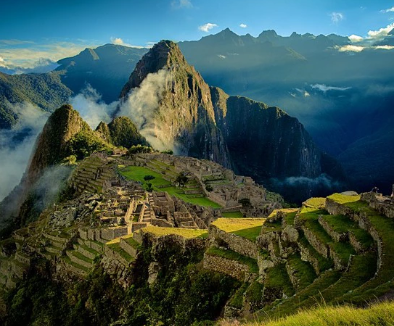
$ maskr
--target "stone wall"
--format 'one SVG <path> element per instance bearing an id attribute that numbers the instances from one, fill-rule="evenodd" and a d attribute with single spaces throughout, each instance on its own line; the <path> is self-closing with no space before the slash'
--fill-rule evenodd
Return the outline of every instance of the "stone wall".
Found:
<path id="1" fill-rule="evenodd" d="M 322 242 L 318 239 L 314 233 L 304 226 L 302 226 L 302 231 L 303 231 L 306 238 L 310 244 L 314 247 L 316 251 L 320 253 L 323 257 L 328 258 L 330 257 L 330 249 L 328 245 Z"/>
<path id="2" fill-rule="evenodd" d="M 126 252 L 133 257 L 136 257 L 137 255 L 137 249 L 130 245 L 125 239 L 121 238 L 119 243 L 121 248 Z"/>
<path id="3" fill-rule="evenodd" d="M 256 243 L 244 238 L 231 233 L 228 233 L 222 230 L 211 224 L 209 228 L 209 238 L 214 242 L 216 238 L 220 238 L 222 240 L 227 243 L 228 247 L 232 250 L 237 252 L 242 255 L 250 257 L 257 260 L 258 250 Z"/>
<path id="4" fill-rule="evenodd" d="M 336 232 L 322 216 L 319 216 L 318 221 L 319 223 L 328 234 L 337 242 L 346 242 L 350 239 L 349 238 L 348 232 L 342 233 Z"/>
<path id="5" fill-rule="evenodd" d="M 318 259 L 311 254 L 308 248 L 303 246 L 299 241 L 298 244 L 300 251 L 301 258 L 303 261 L 307 261 L 311 264 L 315 271 L 318 276 L 320 274 L 319 263 Z"/>
<path id="6" fill-rule="evenodd" d="M 377 211 L 381 214 L 386 216 L 390 218 L 394 218 L 394 200 L 393 198 L 376 195 L 375 193 L 365 193 L 361 194 L 361 200 L 368 202 L 369 206 Z"/>
<path id="7" fill-rule="evenodd" d="M 203 265 L 204 268 L 210 270 L 222 273 L 230 276 L 242 282 L 249 282 L 257 278 L 257 275 L 253 273 L 250 273 L 248 266 L 240 263 L 236 261 L 227 259 L 222 257 L 215 256 L 207 254 L 204 254 Z"/>

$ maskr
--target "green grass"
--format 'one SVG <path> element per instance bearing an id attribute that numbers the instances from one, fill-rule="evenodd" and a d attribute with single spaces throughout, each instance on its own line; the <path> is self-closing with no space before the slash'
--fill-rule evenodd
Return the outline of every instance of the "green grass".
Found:
<path id="1" fill-rule="evenodd" d="M 208 231 L 205 229 L 194 229 L 178 228 L 162 227 L 152 226 L 148 226 L 140 230 L 143 232 L 151 233 L 157 236 L 171 235 L 169 234 L 177 235 L 181 236 L 187 239 L 196 238 L 206 238 L 208 235 Z"/>
<path id="2" fill-rule="evenodd" d="M 89 258 L 78 252 L 74 250 L 74 251 L 71 252 L 73 256 L 74 256 L 88 263 L 92 263 L 92 260 Z"/>
<path id="3" fill-rule="evenodd" d="M 222 230 L 226 232 L 232 233 L 252 241 L 256 241 L 257 236 L 259 236 L 262 226 L 266 219 L 260 218 L 220 218 L 215 221 L 211 224 Z"/>
<path id="4" fill-rule="evenodd" d="M 135 249 L 136 249 L 140 248 L 140 244 L 131 236 L 132 237 L 124 238 L 125 241 Z"/>
<path id="5" fill-rule="evenodd" d="M 312 197 L 305 201 L 303 204 L 308 207 L 312 207 L 320 209 L 325 207 L 326 199 L 327 198 L 319 197 Z"/>
<path id="6" fill-rule="evenodd" d="M 287 296 L 291 296 L 294 294 L 294 290 L 291 282 L 287 273 L 285 266 L 285 264 L 279 264 L 269 269 L 267 273 L 267 277 L 264 283 L 265 287 L 268 288 L 273 288 L 282 290 Z"/>
<path id="7" fill-rule="evenodd" d="M 195 195 L 187 195 L 183 193 L 183 188 L 178 188 L 171 185 L 171 183 L 163 178 L 162 174 L 156 172 L 146 167 L 129 166 L 125 168 L 120 170 L 120 173 L 128 179 L 140 182 L 147 189 L 147 183 L 151 183 L 153 190 L 158 191 L 164 191 L 168 193 L 172 196 L 179 198 L 186 202 L 197 205 L 207 207 L 217 208 L 221 208 L 221 205 L 218 204 L 205 197 L 198 197 Z M 144 181 L 144 176 L 151 175 L 156 178 L 148 181 Z"/>
<path id="8" fill-rule="evenodd" d="M 310 244 L 306 238 L 301 232 L 300 236 L 298 241 L 302 246 L 306 248 L 311 256 L 315 258 L 318 262 L 318 268 L 320 272 L 324 271 L 332 267 L 334 262 L 330 259 L 325 258 L 317 252 L 315 248 L 311 245 Z"/>
<path id="9" fill-rule="evenodd" d="M 281 220 L 277 220 L 273 222 L 269 222 L 268 220 L 265 220 L 261 231 L 262 233 L 266 233 L 276 231 L 281 231 L 282 229 L 282 225 Z"/>
<path id="10" fill-rule="evenodd" d="M 323 305 L 316 308 L 305 310 L 291 316 L 277 320 L 267 319 L 261 322 L 253 322 L 245 324 L 245 326 L 299 326 L 303 325 L 330 326 L 353 326 L 357 325 L 361 326 L 378 325 L 394 325 L 394 302 L 384 302 L 372 306 L 366 309 L 349 306 L 335 306 Z M 230 326 L 231 324 L 222 323 L 221 326 Z"/>
<path id="11" fill-rule="evenodd" d="M 302 290 L 297 292 L 295 296 L 281 301 L 281 304 L 273 303 L 264 307 L 263 312 L 257 315 L 262 316 L 262 317 L 268 315 L 274 317 L 282 317 L 294 313 L 297 309 L 311 306 L 309 302 L 307 306 L 305 303 L 310 297 L 316 296 L 331 285 L 338 281 L 341 275 L 340 271 L 329 270 L 320 275 L 314 282 L 307 287 Z"/>
<path id="12" fill-rule="evenodd" d="M 297 291 L 302 289 L 306 287 L 312 283 L 316 277 L 316 274 L 313 268 L 308 262 L 302 261 L 300 256 L 298 253 L 292 255 L 287 259 L 287 263 L 288 263 L 292 270 L 296 270 L 297 272 L 296 277 L 298 278 L 299 282 L 297 286 Z"/>
<path id="13" fill-rule="evenodd" d="M 357 223 L 351 220 L 348 216 L 340 215 L 326 215 L 322 217 L 331 227 L 335 231 L 339 233 L 343 233 L 348 232 L 353 234 L 358 241 L 362 246 L 365 251 L 370 248 L 374 245 L 374 241 L 370 234 L 365 230 L 360 228 Z"/>
<path id="14" fill-rule="evenodd" d="M 323 228 L 318 221 L 318 217 L 321 216 L 324 218 L 327 213 L 326 211 L 314 208 L 301 208 L 300 219 L 304 224 L 306 228 L 313 232 L 320 242 L 329 246 L 331 250 L 335 251 L 338 255 L 344 264 L 346 264 L 349 258 L 350 254 L 354 254 L 355 252 L 354 248 L 348 243 L 339 243 L 335 242 L 327 232 Z"/>
<path id="15" fill-rule="evenodd" d="M 258 273 L 259 271 L 258 267 L 257 262 L 256 260 L 249 257 L 244 256 L 236 252 L 229 249 L 225 250 L 215 247 L 210 247 L 206 252 L 207 254 L 224 258 L 236 261 L 249 267 L 250 272 L 254 273 Z"/>
<path id="16" fill-rule="evenodd" d="M 287 225 L 294 225 L 294 220 L 297 213 L 297 211 L 293 211 L 295 212 L 286 213 L 285 218 L 285 220 Z"/>
<path id="17" fill-rule="evenodd" d="M 73 266 L 78 269 L 85 271 L 87 274 L 89 271 L 90 270 L 86 267 L 78 264 L 72 261 L 71 260 L 68 256 L 65 256 L 61 258 L 63 260 L 68 264 Z"/>
<path id="18" fill-rule="evenodd" d="M 244 215 L 240 212 L 238 211 L 236 212 L 224 212 L 222 213 L 222 217 L 231 218 L 242 218 L 243 216 Z"/>
<path id="19" fill-rule="evenodd" d="M 242 309 L 243 305 L 243 302 L 244 294 L 249 285 L 249 283 L 243 283 L 242 285 L 235 293 L 230 299 L 229 304 L 229 306 L 239 309 Z"/>
<path id="20" fill-rule="evenodd" d="M 356 202 L 360 200 L 360 195 L 350 196 L 343 195 L 338 193 L 334 193 L 326 198 L 331 199 L 340 204 L 344 204 L 354 202 Z"/>
<path id="21" fill-rule="evenodd" d="M 132 262 L 134 259 L 134 257 L 133 257 L 126 252 L 121 248 L 119 243 L 115 243 L 109 244 L 107 242 L 108 247 L 110 248 L 116 252 L 123 258 L 128 262 Z"/>

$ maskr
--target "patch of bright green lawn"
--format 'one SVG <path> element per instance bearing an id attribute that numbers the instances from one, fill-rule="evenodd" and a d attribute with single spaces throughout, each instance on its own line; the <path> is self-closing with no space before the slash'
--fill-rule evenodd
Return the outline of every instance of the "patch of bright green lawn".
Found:
<path id="1" fill-rule="evenodd" d="M 120 170 L 120 173 L 128 179 L 140 182 L 146 190 L 147 186 L 147 183 L 151 183 L 153 190 L 158 191 L 164 191 L 168 193 L 172 196 L 182 199 L 183 201 L 201 206 L 216 208 L 221 208 L 221 205 L 218 204 L 205 197 L 196 197 L 192 195 L 188 195 L 184 194 L 182 189 L 172 186 L 170 182 L 164 179 L 162 175 L 148 168 L 144 167 L 133 166 L 129 166 L 124 169 Z M 155 177 L 154 179 L 146 181 L 143 178 L 147 175 L 151 175 Z"/>
<path id="2" fill-rule="evenodd" d="M 222 213 L 222 217 L 231 218 L 242 218 L 243 216 L 244 215 L 240 212 L 238 211 L 236 212 L 224 212 Z"/>
<path id="3" fill-rule="evenodd" d="M 211 224 L 226 232 L 235 234 L 241 237 L 243 237 L 252 241 L 256 241 L 257 236 L 259 235 L 263 224 L 265 220 L 264 218 L 220 218 L 215 221 Z"/>
<path id="4" fill-rule="evenodd" d="M 340 204 L 345 204 L 347 203 L 356 202 L 360 200 L 360 195 L 349 196 L 340 194 L 338 192 L 327 197 L 329 199 L 331 199 Z"/>
<path id="5" fill-rule="evenodd" d="M 158 236 L 171 235 L 169 234 L 179 235 L 183 237 L 188 239 L 193 238 L 206 238 L 208 235 L 208 231 L 205 229 L 194 229 L 178 228 L 162 227 L 152 226 L 148 226 L 140 230 L 144 232 L 146 232 L 151 233 Z"/>
<path id="6" fill-rule="evenodd" d="M 231 260 L 233 260 L 248 266 L 251 273 L 258 273 L 259 271 L 258 267 L 257 262 L 256 260 L 238 253 L 229 249 L 225 250 L 215 247 L 210 247 L 206 252 L 207 254 L 224 258 Z"/>

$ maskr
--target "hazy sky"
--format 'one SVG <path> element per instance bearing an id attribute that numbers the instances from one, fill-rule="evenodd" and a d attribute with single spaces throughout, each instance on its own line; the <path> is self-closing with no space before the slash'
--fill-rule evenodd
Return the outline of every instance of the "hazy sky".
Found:
<path id="1" fill-rule="evenodd" d="M 249 33 L 255 37 L 264 30 L 273 29 L 283 36 L 289 35 L 294 31 L 302 34 L 307 32 L 317 35 L 334 33 L 347 36 L 354 35 L 368 38 L 368 33 L 394 26 L 394 1 L 358 0 L 336 1 L 318 0 L 272 0 L 138 0 L 114 0 L 110 1 L 96 0 L 34 0 L 2 0 L 0 6 L 2 14 L 0 21 L 0 67 L 31 67 L 47 64 L 47 59 L 55 60 L 76 54 L 86 47 L 92 47 L 108 43 L 113 43 L 140 46 L 148 46 L 162 39 L 170 39 L 175 41 L 188 40 L 197 40 L 206 35 L 216 33 L 228 27 L 239 35 Z"/>

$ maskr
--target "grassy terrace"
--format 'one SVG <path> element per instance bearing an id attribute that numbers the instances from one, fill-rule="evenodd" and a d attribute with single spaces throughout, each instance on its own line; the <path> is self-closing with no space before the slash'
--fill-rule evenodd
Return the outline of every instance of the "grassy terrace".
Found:
<path id="1" fill-rule="evenodd" d="M 370 248 L 374 245 L 374 241 L 370 234 L 365 230 L 361 229 L 356 222 L 352 221 L 349 217 L 342 215 L 326 215 L 322 217 L 332 228 L 335 232 L 342 233 L 349 232 L 353 234 L 360 243 L 365 250 Z"/>
<path id="2" fill-rule="evenodd" d="M 206 254 L 214 256 L 216 256 L 236 261 L 249 267 L 249 271 L 253 273 L 258 273 L 259 271 L 258 266 L 256 260 L 246 256 L 244 256 L 236 252 L 229 249 L 225 250 L 215 247 L 210 247 L 206 252 Z"/>
<path id="3" fill-rule="evenodd" d="M 318 253 L 315 249 L 308 241 L 303 234 L 300 234 L 300 236 L 298 242 L 305 248 L 309 251 L 310 255 L 314 257 L 318 262 L 318 266 L 320 271 L 324 271 L 332 267 L 334 265 L 333 264 L 332 260 L 328 259 L 325 258 Z"/>
<path id="4" fill-rule="evenodd" d="M 339 203 L 355 211 L 367 213 L 371 225 L 375 228 L 382 240 L 383 244 L 382 266 L 379 271 L 376 277 L 358 288 L 350 295 L 345 295 L 344 299 L 348 300 L 349 299 L 353 302 L 357 302 L 361 303 L 383 294 L 394 287 L 392 281 L 394 273 L 394 240 L 393 236 L 394 232 L 394 220 L 381 215 L 371 208 L 369 207 L 368 203 L 359 200 L 359 196 L 345 196 L 338 194 L 334 194 L 334 195 L 328 197 Z"/>
<path id="5" fill-rule="evenodd" d="M 240 212 L 238 211 L 236 212 L 224 212 L 222 213 L 222 217 L 231 218 L 242 218 L 243 216 L 244 215 Z"/>
<path id="6" fill-rule="evenodd" d="M 115 251 L 116 252 L 123 258 L 128 262 L 132 262 L 134 259 L 134 258 L 121 248 L 119 242 L 118 243 L 114 243 L 110 244 L 107 243 L 108 247 Z"/>
<path id="7" fill-rule="evenodd" d="M 262 312 L 261 316 L 263 317 L 267 315 L 267 312 L 271 316 L 275 317 L 279 317 L 294 313 L 295 310 L 299 308 L 305 308 L 311 306 L 308 300 L 311 297 L 319 295 L 319 293 L 333 284 L 340 278 L 341 274 L 339 271 L 329 270 L 322 274 L 310 285 L 304 289 L 297 292 L 295 296 L 282 301 L 280 305 L 273 303 L 265 307 Z M 314 301 L 313 305 L 317 304 L 320 301 Z M 307 300 L 309 305 L 306 305 Z"/>
<path id="8" fill-rule="evenodd" d="M 325 207 L 326 199 L 327 198 L 321 197 L 314 197 L 310 198 L 303 203 L 306 207 L 311 207 L 320 209 Z"/>
<path id="9" fill-rule="evenodd" d="M 269 222 L 267 219 L 263 224 L 261 233 L 262 232 L 265 233 L 276 231 L 281 231 L 282 229 L 282 224 L 280 220 L 278 220 L 273 222 Z"/>
<path id="10" fill-rule="evenodd" d="M 211 224 L 228 233 L 232 233 L 245 238 L 252 241 L 256 241 L 257 236 L 260 235 L 261 228 L 266 219 L 262 218 L 220 218 L 215 221 Z"/>
<path id="11" fill-rule="evenodd" d="M 316 274 L 312 266 L 308 263 L 302 260 L 301 259 L 300 255 L 298 253 L 290 256 L 287 260 L 287 262 L 292 269 L 297 271 L 297 276 L 295 276 L 299 279 L 299 283 L 297 287 L 297 291 L 304 288 L 311 284 L 316 277 Z"/>
<path id="12" fill-rule="evenodd" d="M 249 283 L 243 283 L 242 285 L 235 293 L 231 298 L 229 304 L 231 306 L 236 308 L 241 309 L 243 305 L 243 302 L 244 294 L 247 289 L 249 285 Z"/>
<path id="13" fill-rule="evenodd" d="M 279 264 L 274 267 L 269 269 L 267 275 L 267 277 L 265 281 L 265 287 L 268 288 L 273 288 L 283 290 L 283 291 L 287 296 L 291 296 L 294 294 L 294 290 L 291 282 L 287 273 L 285 266 L 285 264 Z"/>
<path id="14" fill-rule="evenodd" d="M 178 235 L 183 237 L 187 239 L 196 238 L 207 238 L 208 236 L 208 231 L 204 229 L 194 229 L 176 228 L 162 227 L 152 226 L 148 226 L 144 228 L 143 227 L 142 231 L 148 233 L 154 234 L 156 236 L 161 236 L 173 234 L 174 235 Z"/>
<path id="15" fill-rule="evenodd" d="M 338 243 L 334 241 L 318 222 L 318 217 L 327 215 L 327 212 L 324 210 L 313 208 L 305 208 L 305 207 L 301 209 L 300 216 L 299 220 L 304 224 L 306 228 L 313 232 L 318 239 L 323 243 L 328 245 L 331 249 L 335 251 L 344 263 L 348 261 L 350 254 L 354 254 L 355 252 L 354 248 L 348 243 Z"/>
<path id="16" fill-rule="evenodd" d="M 163 178 L 162 174 L 156 172 L 146 167 L 129 166 L 120 170 L 120 173 L 128 179 L 140 182 L 146 190 L 148 186 L 147 183 L 151 183 L 153 190 L 158 191 L 166 191 L 171 195 L 179 198 L 186 202 L 197 205 L 201 206 L 217 208 L 222 208 L 219 204 L 214 202 L 207 198 L 196 195 L 187 195 L 183 193 L 183 188 L 178 188 L 171 185 L 171 183 Z M 147 181 L 144 180 L 144 176 L 151 175 L 155 177 L 154 179 Z M 194 189 L 193 182 L 189 186 Z M 188 184 L 186 184 L 184 188 L 188 188 Z"/>

